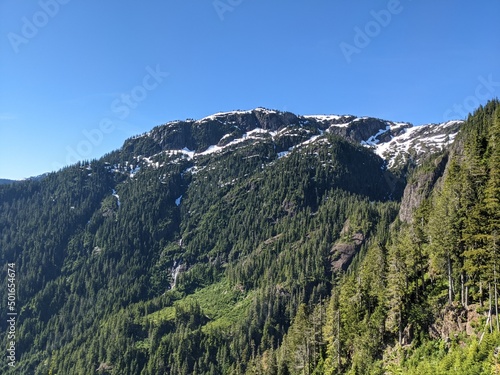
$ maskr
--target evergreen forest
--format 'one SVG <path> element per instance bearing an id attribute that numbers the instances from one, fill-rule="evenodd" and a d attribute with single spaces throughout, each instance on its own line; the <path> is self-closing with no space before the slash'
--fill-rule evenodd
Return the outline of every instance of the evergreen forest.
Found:
<path id="1" fill-rule="evenodd" d="M 277 141 L 263 134 L 257 142 L 253 137 L 217 153 L 199 153 L 195 160 L 188 149 L 203 150 L 223 139 L 240 136 L 238 126 L 208 122 L 205 127 L 181 123 L 154 128 L 150 134 L 131 138 L 121 148 L 99 159 L 81 162 L 40 178 L 0 186 L 0 305 L 0 333 L 4 347 L 8 347 L 8 269 L 13 263 L 16 275 L 16 367 L 8 366 L 6 350 L 0 365 L 1 374 L 71 375 L 75 374 L 200 375 L 257 374 L 280 375 L 449 374 L 478 375 L 500 374 L 500 323 L 499 306 L 500 252 L 500 101 L 492 100 L 467 117 L 451 145 L 416 162 L 410 158 L 399 168 L 387 168 L 387 162 L 369 148 L 340 135 L 306 124 L 285 124 L 289 132 Z M 304 142 L 312 134 L 320 141 Z"/>

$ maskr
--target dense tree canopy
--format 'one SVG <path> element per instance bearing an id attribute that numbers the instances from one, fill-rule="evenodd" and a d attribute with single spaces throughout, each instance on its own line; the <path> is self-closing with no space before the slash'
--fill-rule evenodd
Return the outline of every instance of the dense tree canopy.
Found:
<path id="1" fill-rule="evenodd" d="M 130 139 L 122 149 L 97 160 L 81 163 L 40 179 L 0 186 L 0 249 L 2 281 L 7 279 L 7 263 L 16 264 L 18 320 L 16 335 L 17 368 L 11 369 L 4 360 L 0 366 L 2 373 L 53 374 L 366 374 L 426 373 L 487 374 L 499 369 L 498 276 L 500 261 L 500 102 L 492 101 L 469 117 L 446 156 L 435 154 L 411 172 L 409 183 L 416 182 L 425 171 L 436 169 L 440 160 L 448 160 L 444 173 L 418 206 L 410 223 L 398 219 L 400 195 L 393 174 L 385 169 L 383 160 L 367 149 L 330 134 L 325 142 L 311 143 L 277 159 L 275 147 L 271 141 L 244 144 L 229 152 L 200 157 L 196 164 L 182 152 L 163 152 L 147 138 Z M 194 142 L 210 145 L 210 134 L 191 134 Z M 4 287 L 0 292 L 1 311 L 7 311 L 7 293 Z M 7 323 L 4 318 L 0 324 L 2 337 L 6 337 Z"/>

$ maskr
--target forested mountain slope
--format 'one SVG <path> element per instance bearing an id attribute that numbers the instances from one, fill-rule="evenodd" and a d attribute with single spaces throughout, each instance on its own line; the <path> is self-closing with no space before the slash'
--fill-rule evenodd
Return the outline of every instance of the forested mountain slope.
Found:
<path id="1" fill-rule="evenodd" d="M 7 279 L 8 264 L 15 263 L 17 279 L 16 369 L 2 363 L 1 373 L 50 374 L 290 374 L 422 372 L 420 366 L 444 366 L 442 362 L 463 363 L 461 355 L 485 371 L 493 369 L 498 336 L 487 334 L 471 353 L 467 352 L 471 337 L 482 332 L 484 319 L 495 329 L 496 249 L 499 192 L 497 147 L 500 105 L 494 100 L 463 123 L 457 122 L 413 128 L 410 124 L 350 116 L 300 116 L 261 108 L 217 114 L 204 119 L 171 122 L 126 141 L 122 148 L 99 159 L 79 164 L 35 180 L 0 187 L 0 252 L 3 280 Z M 7 311 L 7 290 L 0 291 L 1 311 Z M 2 337 L 6 337 L 6 318 L 0 323 Z M 449 314 L 459 316 L 462 321 L 450 324 Z"/>

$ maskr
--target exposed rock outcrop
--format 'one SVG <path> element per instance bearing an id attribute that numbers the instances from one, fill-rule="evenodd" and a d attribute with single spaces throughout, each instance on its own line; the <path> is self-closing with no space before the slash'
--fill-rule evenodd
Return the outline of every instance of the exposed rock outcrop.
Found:
<path id="1" fill-rule="evenodd" d="M 331 250 L 332 268 L 334 272 L 342 270 L 346 271 L 352 261 L 354 257 L 360 249 L 365 240 L 365 236 L 360 232 L 355 232 L 351 237 L 349 243 L 345 242 L 341 242 L 334 245 Z"/>
<path id="2" fill-rule="evenodd" d="M 406 186 L 401 203 L 399 215 L 400 220 L 408 223 L 412 223 L 413 214 L 414 210 L 418 208 L 426 198 L 428 198 L 439 179 L 443 176 L 448 160 L 448 154 L 444 154 L 443 156 L 437 158 L 434 162 L 432 169 L 421 169 L 419 173 L 411 177 Z"/>

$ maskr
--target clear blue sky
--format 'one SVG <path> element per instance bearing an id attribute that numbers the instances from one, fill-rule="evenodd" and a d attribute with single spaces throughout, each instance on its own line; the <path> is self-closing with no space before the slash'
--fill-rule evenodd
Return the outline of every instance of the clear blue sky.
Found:
<path id="1" fill-rule="evenodd" d="M 121 146 L 125 139 L 171 120 L 202 117 L 216 112 L 237 109 L 249 109 L 260 106 L 302 114 L 349 114 L 412 122 L 416 125 L 461 117 L 462 108 L 466 109 L 500 95 L 500 1 L 440 0 L 343 1 L 321 0 L 214 0 L 198 1 L 176 0 L 48 0 L 34 1 L 0 0 L 0 178 L 18 179 L 43 173 L 73 161 L 98 157 Z"/>

